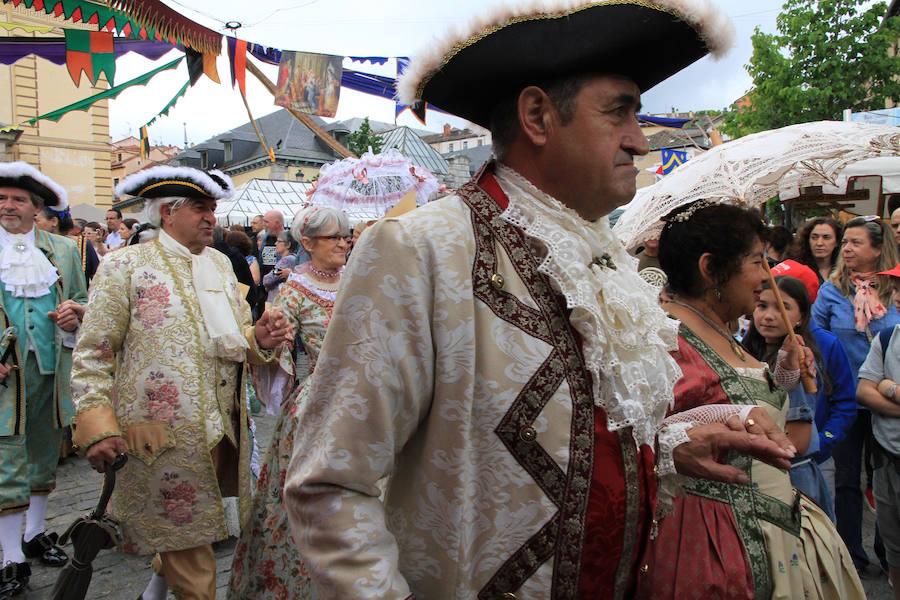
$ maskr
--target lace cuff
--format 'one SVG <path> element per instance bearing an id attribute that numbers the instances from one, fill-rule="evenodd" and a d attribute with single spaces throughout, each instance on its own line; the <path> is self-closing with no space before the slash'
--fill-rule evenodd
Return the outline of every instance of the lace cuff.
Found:
<path id="1" fill-rule="evenodd" d="M 665 419 L 663 426 L 679 423 L 707 424 L 716 423 L 725 423 L 732 415 L 738 415 L 742 423 L 745 422 L 755 405 L 710 404 L 710 405 L 699 406 L 692 409 L 674 414 Z"/>
<path id="2" fill-rule="evenodd" d="M 689 478 L 676 472 L 673 455 L 675 447 L 690 441 L 687 430 L 699 424 L 698 422 L 687 421 L 667 424 L 660 429 L 657 438 L 657 462 L 655 470 L 658 478 L 657 501 L 654 520 L 656 521 L 673 513 L 673 499 L 682 494 L 682 486 Z M 651 533 L 651 540 L 656 538 L 656 523 L 654 523 Z"/>
<path id="3" fill-rule="evenodd" d="M 779 350 L 776 362 L 774 377 L 776 382 L 783 388 L 788 391 L 795 389 L 800 384 L 800 369 L 793 370 L 789 370 L 783 367 L 782 363 L 787 356 L 787 352 L 783 350 Z"/>

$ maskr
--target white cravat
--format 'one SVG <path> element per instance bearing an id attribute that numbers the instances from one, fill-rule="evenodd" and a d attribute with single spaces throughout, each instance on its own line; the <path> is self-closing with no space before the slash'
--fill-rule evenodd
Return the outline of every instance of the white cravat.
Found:
<path id="1" fill-rule="evenodd" d="M 228 297 L 229 291 L 226 287 L 226 279 L 209 256 L 211 250 L 205 247 L 200 254 L 195 254 L 164 231 L 160 230 L 159 241 L 165 251 L 180 257 L 190 258 L 192 270 L 192 282 L 200 306 L 206 334 L 210 338 L 211 355 L 236 362 L 244 362 L 249 345 L 240 329 L 230 301 Z"/>
<path id="2" fill-rule="evenodd" d="M 34 228 L 24 234 L 10 233 L 0 226 L 0 280 L 14 297 L 40 298 L 50 293 L 50 288 L 60 278 L 57 269 L 36 245 Z"/>

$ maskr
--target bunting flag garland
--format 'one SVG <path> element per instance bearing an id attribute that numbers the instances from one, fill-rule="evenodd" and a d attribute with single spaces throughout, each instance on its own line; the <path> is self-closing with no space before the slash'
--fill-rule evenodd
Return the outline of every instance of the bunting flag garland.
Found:
<path id="1" fill-rule="evenodd" d="M 32 33 L 36 32 L 44 34 L 49 33 L 53 28 L 53 26 L 27 25 L 15 22 L 0 22 L 0 27 L 10 32 L 17 28 L 27 33 Z"/>
<path id="2" fill-rule="evenodd" d="M 145 85 L 157 74 L 163 71 L 176 68 L 185 57 L 182 56 L 164 65 L 126 82 L 61 108 L 25 121 L 19 124 L 3 127 L 0 131 L 19 129 L 25 124 L 33 124 L 40 120 L 47 120 L 58 121 L 66 114 L 70 112 L 87 110 L 99 100 L 117 97 L 121 92 L 130 87 L 137 85 Z"/>
<path id="3" fill-rule="evenodd" d="M 230 67 L 232 88 L 237 83 L 241 92 L 246 95 L 246 64 L 247 42 L 234 37 L 227 37 L 227 43 L 228 55 Z"/>
<path id="4" fill-rule="evenodd" d="M 124 13 L 109 7 L 101 3 L 95 3 L 88 0 L 2 0 L 2 4 L 11 4 L 16 7 L 23 6 L 34 11 L 64 19 L 71 22 L 96 25 L 100 30 L 113 31 L 119 31 L 123 36 L 146 39 L 162 39 L 155 29 L 148 30 L 143 28 Z"/>
<path id="5" fill-rule="evenodd" d="M 151 126 L 160 116 L 167 116 L 170 110 L 177 102 L 180 98 L 184 96 L 191 84 L 189 80 L 184 85 L 157 115 L 146 124 L 146 126 Z"/>
<path id="6" fill-rule="evenodd" d="M 66 64 L 66 43 L 64 38 L 0 37 L 0 64 L 11 65 L 27 55 L 35 55 L 58 65 Z M 151 60 L 157 60 L 176 47 L 168 42 L 136 40 L 117 36 L 113 41 L 114 54 L 117 58 L 128 52 L 135 52 Z"/>
<path id="7" fill-rule="evenodd" d="M 157 0 L 107 0 L 110 7 L 127 14 L 144 29 L 157 31 L 163 39 L 168 39 L 204 54 L 208 53 L 217 56 L 221 53 L 221 41 L 222 35 L 203 26 L 193 21 Z"/>
<path id="8" fill-rule="evenodd" d="M 91 84 L 95 86 L 101 72 L 105 73 L 110 86 L 114 85 L 115 63 L 115 56 L 113 48 L 113 36 L 111 32 L 65 29 L 66 59 L 67 69 L 76 86 L 80 85 L 81 74 L 84 70 Z"/>
<path id="9" fill-rule="evenodd" d="M 687 153 L 683 151 L 679 151 L 668 149 L 661 149 L 662 164 L 660 168 L 663 176 L 669 175 L 675 169 L 683 164 L 687 161 Z"/>
<path id="10" fill-rule="evenodd" d="M 426 112 L 427 108 L 435 108 L 423 102 L 418 102 L 414 105 L 403 105 L 397 100 L 395 104 L 395 120 L 405 109 L 409 108 L 413 115 L 421 122 L 423 126 L 426 125 Z M 409 64 L 409 59 L 406 57 L 397 57 L 397 74 L 398 78 L 405 71 Z"/>
<path id="11" fill-rule="evenodd" d="M 185 50 L 189 75 L 189 82 L 192 87 L 198 81 L 201 75 L 206 74 L 210 79 L 216 83 L 220 83 L 216 65 L 216 56 L 209 53 L 202 53 L 187 47 Z"/>
<path id="12" fill-rule="evenodd" d="M 276 66 L 280 63 L 282 51 L 278 48 L 262 46 L 262 45 L 254 43 L 248 43 L 247 51 L 263 63 L 274 65 Z"/>
<path id="13" fill-rule="evenodd" d="M 140 128 L 140 156 L 143 161 L 149 154 L 149 139 L 147 130 L 148 126 L 145 125 Z"/>

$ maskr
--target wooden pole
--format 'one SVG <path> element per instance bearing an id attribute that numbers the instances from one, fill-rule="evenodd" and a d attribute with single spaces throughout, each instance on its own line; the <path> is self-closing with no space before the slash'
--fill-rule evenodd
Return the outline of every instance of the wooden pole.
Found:
<path id="1" fill-rule="evenodd" d="M 763 256 L 763 263 L 768 276 L 771 288 L 789 335 L 795 341 L 797 338 L 793 325 L 787 312 L 779 289 L 770 268 L 767 260 Z M 817 393 L 817 388 L 815 381 L 810 375 L 805 366 L 805 356 L 801 363 L 801 379 L 805 393 Z"/>
<path id="2" fill-rule="evenodd" d="M 327 132 L 308 115 L 290 108 L 285 109 L 331 148 L 344 158 L 353 157 L 357 157 Z M 246 69 L 258 79 L 274 97 L 276 90 L 276 85 L 254 64 L 248 59 L 246 62 Z"/>

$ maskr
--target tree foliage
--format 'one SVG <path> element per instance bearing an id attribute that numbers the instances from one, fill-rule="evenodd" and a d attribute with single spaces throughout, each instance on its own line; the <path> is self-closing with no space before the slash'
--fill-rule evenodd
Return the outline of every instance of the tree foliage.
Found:
<path id="1" fill-rule="evenodd" d="M 777 34 L 765 34 L 757 28 L 752 38 L 754 51 L 749 65 L 744 66 L 752 78 L 754 87 L 748 94 L 749 106 L 737 107 L 727 114 L 725 132 L 737 136 L 799 123 L 820 120 L 841 120 L 843 110 L 849 108 L 855 112 L 884 109 L 886 99 L 900 100 L 900 58 L 895 54 L 900 30 L 900 17 L 895 17 L 882 24 L 887 8 L 882 1 L 863 10 L 866 0 L 787 0 L 777 20 Z"/>
<path id="2" fill-rule="evenodd" d="M 371 148 L 373 153 L 379 153 L 382 148 L 383 142 L 381 137 L 373 132 L 370 125 L 368 117 L 366 117 L 358 129 L 347 136 L 347 148 L 357 156 L 361 156 Z"/>

